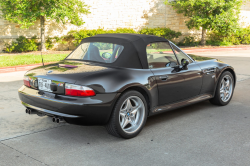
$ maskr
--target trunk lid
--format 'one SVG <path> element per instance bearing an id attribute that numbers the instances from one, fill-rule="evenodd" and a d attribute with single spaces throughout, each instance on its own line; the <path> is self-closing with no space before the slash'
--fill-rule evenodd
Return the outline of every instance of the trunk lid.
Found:
<path id="1" fill-rule="evenodd" d="M 25 74 L 27 76 L 39 78 L 41 78 L 53 80 L 70 83 L 74 83 L 77 81 L 79 77 L 84 77 L 91 74 L 105 70 L 106 70 L 110 67 L 103 66 L 100 64 L 88 62 L 75 61 L 69 60 L 65 60 L 57 63 L 50 64 L 43 66 L 38 67 L 30 70 Z"/>
<path id="2" fill-rule="evenodd" d="M 53 93 L 64 94 L 64 87 L 65 83 L 69 83 L 74 84 L 77 80 L 81 79 L 86 76 L 99 72 L 109 69 L 109 67 L 102 66 L 102 64 L 88 62 L 80 61 L 65 60 L 57 63 L 47 64 L 49 65 L 41 66 L 30 70 L 24 75 L 29 77 L 30 79 L 30 84 L 32 88 L 39 89 L 37 85 L 41 83 L 41 79 L 47 80 L 51 80 L 51 84 L 57 85 L 57 91 L 53 91 Z"/>

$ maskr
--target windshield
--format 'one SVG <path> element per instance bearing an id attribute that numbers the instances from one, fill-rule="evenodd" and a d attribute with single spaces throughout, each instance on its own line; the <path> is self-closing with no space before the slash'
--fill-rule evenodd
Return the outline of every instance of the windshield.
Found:
<path id="1" fill-rule="evenodd" d="M 106 63 L 113 63 L 119 56 L 123 50 L 124 48 L 124 46 L 112 43 L 94 42 L 87 42 L 79 45 L 66 59 L 71 59 L 86 60 L 99 62 Z"/>

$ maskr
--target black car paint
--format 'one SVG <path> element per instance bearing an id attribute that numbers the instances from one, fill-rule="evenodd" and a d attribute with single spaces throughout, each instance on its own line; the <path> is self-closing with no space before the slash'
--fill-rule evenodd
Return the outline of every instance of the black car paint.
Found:
<path id="1" fill-rule="evenodd" d="M 89 60 L 65 60 L 60 62 L 39 67 L 28 71 L 25 75 L 30 77 L 32 89 L 23 85 L 19 90 L 19 97 L 26 108 L 34 108 L 46 115 L 51 116 L 56 116 L 60 114 L 64 117 L 67 122 L 85 125 L 103 125 L 107 123 L 114 108 L 116 102 L 121 94 L 130 89 L 136 90 L 143 94 L 148 104 L 148 116 L 154 115 L 163 112 L 208 99 L 213 97 L 218 83 L 218 80 L 223 71 L 230 70 L 235 77 L 234 71 L 232 67 L 224 63 L 217 60 L 209 60 L 201 62 L 194 61 L 188 65 L 186 69 L 183 69 L 183 66 L 177 66 L 170 68 L 150 69 L 147 62 L 146 47 L 149 43 L 156 42 L 168 42 L 171 46 L 175 44 L 163 38 L 154 36 L 135 34 L 106 34 L 102 35 L 97 35 L 93 37 L 83 39 L 81 43 L 88 42 L 109 42 L 123 45 L 124 49 L 119 57 L 115 62 L 110 64 L 93 62 Z M 91 87 L 97 94 L 92 97 L 72 97 L 64 95 L 64 83 L 67 83 Z M 51 93 L 38 90 L 38 86 L 37 78 L 43 78 L 52 80 L 58 87 Z"/>
<path id="2" fill-rule="evenodd" d="M 27 72 L 26 75 L 33 75 L 33 77 L 39 77 L 64 82 L 87 86 L 93 88 L 97 95 L 93 97 L 71 97 L 60 94 L 45 92 L 23 86 L 19 90 L 19 96 L 22 101 L 31 105 L 50 110 L 67 114 L 76 115 L 80 117 L 76 120 L 65 118 L 67 122 L 85 125 L 102 125 L 107 123 L 112 112 L 114 106 L 121 93 L 122 93 L 128 89 L 138 89 L 144 92 L 148 99 L 149 109 L 149 116 L 168 110 L 166 106 L 170 105 L 174 108 L 187 105 L 187 101 L 188 101 L 197 95 L 197 101 L 201 101 L 213 97 L 216 85 L 216 84 L 221 73 L 225 70 L 231 70 L 235 76 L 232 66 L 230 66 L 217 60 L 211 60 L 199 62 L 195 61 L 188 65 L 188 70 L 182 70 L 177 72 L 174 68 L 158 69 L 137 69 L 112 67 L 99 63 L 95 63 L 67 60 L 58 63 L 52 64 L 42 67 L 36 68 Z M 67 63 L 76 64 L 77 67 L 73 69 L 65 69 L 63 73 L 60 66 Z M 213 67 L 217 68 L 214 73 L 204 73 L 204 70 Z M 52 67 L 56 67 L 52 73 L 47 73 Z M 167 76 L 167 80 L 161 80 L 160 76 Z M 200 98 L 203 94 L 210 97 Z M 76 70 L 82 67 L 82 70 Z M 93 70 L 88 69 L 93 67 Z M 156 111 L 157 108 L 161 108 Z"/>
<path id="3" fill-rule="evenodd" d="M 98 94 L 96 96 L 83 98 L 75 97 L 71 97 L 62 95 L 58 95 L 52 94 L 48 92 L 39 93 L 38 90 L 33 89 L 23 86 L 19 90 L 19 96 L 21 101 L 37 107 L 57 112 L 69 115 L 73 115 L 78 116 L 78 120 L 76 122 L 83 125 L 100 125 L 105 124 L 108 120 L 111 112 L 110 111 L 113 106 L 113 101 L 119 97 L 120 93 Z M 71 119 L 66 117 L 65 117 L 66 122 Z"/>
<path id="4" fill-rule="evenodd" d="M 201 68 L 194 62 L 188 66 L 188 70 L 184 70 L 176 71 L 172 68 L 168 68 L 152 69 L 152 71 L 154 74 L 157 80 L 159 92 L 159 101 L 158 105 L 164 105 L 183 100 L 199 95 L 202 84 Z M 168 78 L 162 80 L 161 77 L 163 77 L 165 76 Z M 171 97 L 168 95 L 171 94 Z"/>

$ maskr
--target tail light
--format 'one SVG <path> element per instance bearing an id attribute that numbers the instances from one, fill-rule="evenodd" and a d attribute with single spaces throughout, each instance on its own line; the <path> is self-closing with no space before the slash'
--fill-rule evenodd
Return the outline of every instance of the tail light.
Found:
<path id="1" fill-rule="evenodd" d="M 66 82 L 65 87 L 65 95 L 72 96 L 82 96 L 84 97 L 95 96 L 96 94 L 94 90 L 88 87 L 71 84 L 67 84 Z"/>
<path id="2" fill-rule="evenodd" d="M 30 87 L 31 87 L 30 84 L 30 78 L 28 76 L 24 76 L 23 81 L 24 81 L 24 85 Z"/>

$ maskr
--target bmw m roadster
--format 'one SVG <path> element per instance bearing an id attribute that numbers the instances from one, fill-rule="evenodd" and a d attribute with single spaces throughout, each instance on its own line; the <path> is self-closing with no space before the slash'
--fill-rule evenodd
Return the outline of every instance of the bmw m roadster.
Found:
<path id="1" fill-rule="evenodd" d="M 130 34 L 103 34 L 83 39 L 77 48 L 70 53 L 63 61 L 38 67 L 27 72 L 24 77 L 24 84 L 18 91 L 21 102 L 26 108 L 26 113 L 52 117 L 53 122 L 59 123 L 64 121 L 72 124 L 87 125 L 104 125 L 109 133 L 115 136 L 125 138 L 132 138 L 136 136 L 140 133 L 144 126 L 148 117 L 157 114 L 206 100 L 208 100 L 213 104 L 221 106 L 227 105 L 230 101 L 233 95 L 236 79 L 235 73 L 233 67 L 218 60 L 214 59 L 203 61 L 196 61 L 171 42 L 163 38 L 148 35 Z"/>

